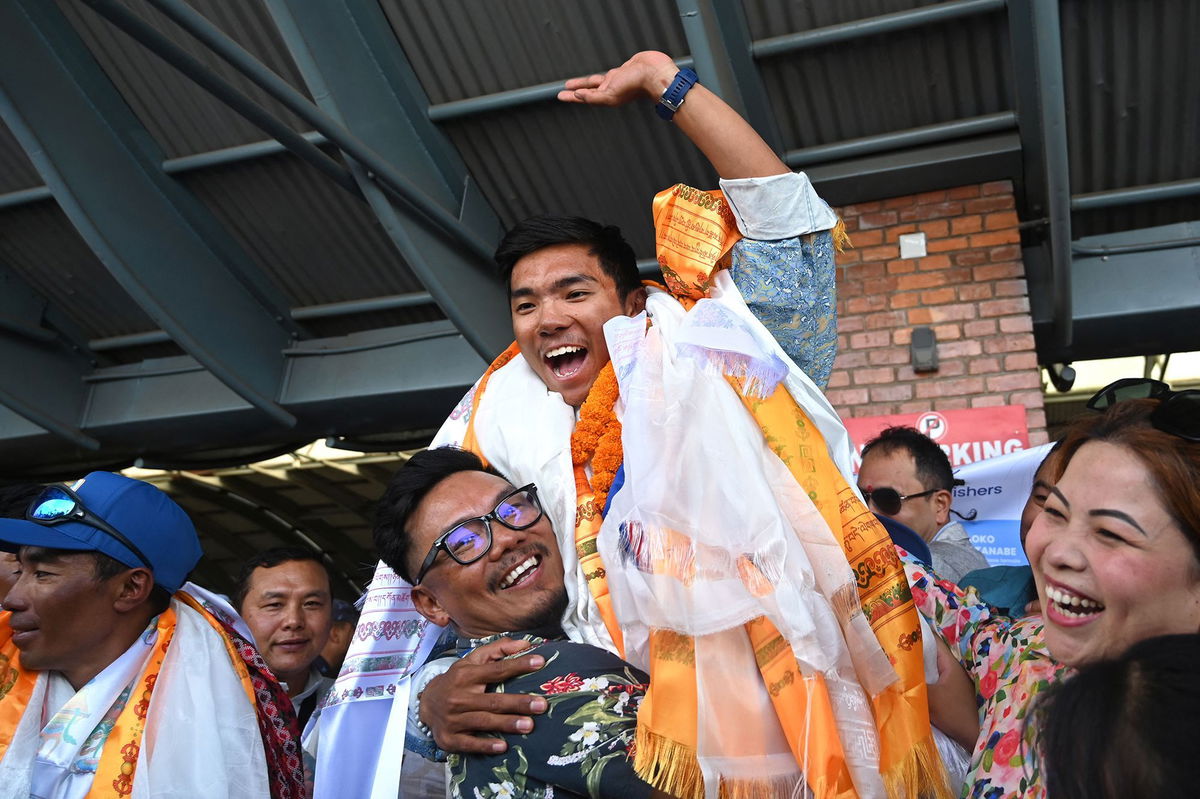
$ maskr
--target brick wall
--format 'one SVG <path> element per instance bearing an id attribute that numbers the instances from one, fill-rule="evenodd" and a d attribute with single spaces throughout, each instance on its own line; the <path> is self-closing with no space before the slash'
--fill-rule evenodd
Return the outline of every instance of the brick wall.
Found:
<path id="1" fill-rule="evenodd" d="M 1046 423 L 1011 182 L 1001 181 L 858 204 L 839 209 L 855 246 L 838 258 L 839 355 L 829 385 L 828 398 L 843 416 L 853 417 L 1004 405 L 1025 405 L 1031 445 L 1046 442 Z M 936 372 L 914 373 L 909 348 L 912 328 L 930 325 L 936 334 L 940 368 Z M 919 258 L 900 258 L 900 234 L 925 232 L 927 255 Z"/>

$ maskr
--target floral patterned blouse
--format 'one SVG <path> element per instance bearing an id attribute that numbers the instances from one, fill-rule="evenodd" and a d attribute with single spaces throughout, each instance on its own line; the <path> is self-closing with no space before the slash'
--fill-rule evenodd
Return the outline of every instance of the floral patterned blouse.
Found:
<path id="1" fill-rule="evenodd" d="M 1015 619 L 994 614 L 971 588 L 965 593 L 958 586 L 938 578 L 918 562 L 903 559 L 917 607 L 930 623 L 935 626 L 975 682 L 981 727 L 961 796 L 970 799 L 1014 799 L 1018 797 L 1045 797 L 1036 757 L 1029 756 L 1034 747 L 1035 725 L 1027 721 L 1038 695 L 1064 676 L 1069 668 L 1053 660 L 1044 646 L 1042 617 L 1036 616 Z"/>
<path id="2" fill-rule="evenodd" d="M 546 640 L 532 635 L 514 636 L 534 642 L 534 648 L 520 653 L 522 657 L 534 652 L 545 656 L 545 665 L 536 672 L 515 677 L 494 688 L 497 692 L 541 694 L 548 700 L 547 712 L 534 717 L 534 730 L 527 734 L 504 734 L 508 750 L 500 755 L 449 755 L 451 793 L 459 799 L 549 799 L 553 797 L 625 797 L 645 799 L 652 789 L 634 773 L 631 754 L 636 728 L 636 714 L 649 682 L 647 675 L 606 650 L 566 640 Z"/>

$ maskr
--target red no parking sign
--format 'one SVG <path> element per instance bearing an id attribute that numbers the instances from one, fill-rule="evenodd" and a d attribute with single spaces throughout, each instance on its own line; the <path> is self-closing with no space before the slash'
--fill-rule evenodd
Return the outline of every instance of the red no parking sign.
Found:
<path id="1" fill-rule="evenodd" d="M 1024 406 L 999 406 L 983 408 L 924 412 L 917 413 L 843 419 L 855 446 L 854 467 L 856 473 L 861 462 L 860 453 L 863 445 L 886 427 L 901 425 L 914 427 L 938 443 L 947 454 L 953 468 L 1029 448 L 1029 440 Z"/>

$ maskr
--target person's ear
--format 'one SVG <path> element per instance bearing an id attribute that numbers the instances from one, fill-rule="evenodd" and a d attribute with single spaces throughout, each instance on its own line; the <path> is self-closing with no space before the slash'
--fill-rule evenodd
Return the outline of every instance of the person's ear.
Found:
<path id="1" fill-rule="evenodd" d="M 934 502 L 935 516 L 938 526 L 944 526 L 949 522 L 949 518 L 952 501 L 952 494 L 949 490 L 943 489 L 933 494 L 931 498 Z"/>
<path id="2" fill-rule="evenodd" d="M 153 574 L 147 569 L 138 566 L 112 578 L 117 582 L 113 608 L 119 612 L 127 612 L 138 607 L 148 600 L 154 586 Z"/>
<path id="3" fill-rule="evenodd" d="M 451 619 L 434 594 L 423 585 L 419 585 L 412 588 L 411 593 L 411 598 L 415 608 L 421 615 L 433 623 L 444 627 L 449 625 Z"/>
<path id="4" fill-rule="evenodd" d="M 623 305 L 623 309 L 626 316 L 635 316 L 640 313 L 645 309 L 647 295 L 646 288 L 643 286 L 629 292 L 626 296 Z"/>

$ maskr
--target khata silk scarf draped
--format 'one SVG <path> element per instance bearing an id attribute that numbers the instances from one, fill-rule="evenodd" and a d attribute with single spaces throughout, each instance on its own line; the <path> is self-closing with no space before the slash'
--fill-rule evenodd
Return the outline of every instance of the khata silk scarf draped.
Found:
<path id="1" fill-rule="evenodd" d="M 878 739 L 877 766 L 890 795 L 949 794 L 929 728 L 918 620 L 904 576 L 889 539 L 828 456 L 829 450 L 819 430 L 784 386 L 767 386 L 776 369 L 777 346 L 736 303 L 740 300 L 730 281 L 714 293 L 734 300 L 734 314 L 710 313 L 710 319 L 690 325 L 673 354 L 659 341 L 655 374 L 641 383 L 642 397 L 670 388 L 671 357 L 693 361 L 691 373 L 674 375 L 678 391 L 662 406 L 656 426 L 626 435 L 626 479 L 634 487 L 678 463 L 721 463 L 720 480 L 739 484 L 730 501 L 746 500 L 757 486 L 746 479 L 753 452 L 740 461 L 728 457 L 747 437 L 743 435 L 687 457 L 687 442 L 705 442 L 706 420 L 730 420 L 733 413 L 715 398 L 687 406 L 700 395 L 696 360 L 741 389 L 735 393 L 757 423 L 765 440 L 820 514 L 820 522 L 833 533 L 856 577 L 858 602 L 850 603 L 844 586 L 825 593 L 855 652 L 852 624 L 865 617 L 899 677 L 883 688 L 877 667 L 865 662 L 860 637 L 854 664 L 863 686 L 870 690 Z M 698 734 L 690 734 L 691 712 L 680 715 L 681 702 L 655 703 L 656 668 L 669 674 L 673 692 L 688 680 L 679 667 L 699 662 L 698 638 L 687 638 L 687 625 L 678 623 L 678 612 L 688 601 L 671 592 L 691 588 L 704 553 L 727 568 L 712 584 L 731 578 L 766 608 L 765 596 L 780 587 L 780 576 L 763 573 L 787 536 L 768 542 L 768 548 L 747 563 L 744 541 L 727 538 L 707 541 L 700 527 L 683 543 L 672 524 L 661 524 L 670 486 L 660 484 L 645 493 L 648 517 L 630 519 L 617 537 L 621 552 L 607 551 L 610 581 L 615 556 L 635 565 L 634 571 L 664 572 L 675 585 L 659 585 L 617 614 L 629 633 L 629 615 L 646 612 L 647 600 L 666 598 L 661 625 L 649 629 L 651 691 L 639 717 L 639 767 L 655 786 L 679 795 L 699 795 L 698 771 L 710 783 L 721 757 L 695 758 Z M 777 657 L 782 649 L 777 625 L 792 619 L 769 613 L 746 626 L 762 676 L 810 789 L 817 795 L 848 796 L 873 793 L 864 753 L 839 747 L 835 728 L 859 749 L 862 730 L 830 710 L 847 701 L 844 686 L 831 693 L 827 677 L 838 677 L 837 669 L 822 676 L 819 662 L 804 662 L 803 629 L 786 636 L 795 657 Z M 738 234 L 720 194 L 678 186 L 657 195 L 654 205 L 659 256 L 665 278 L 687 308 L 699 294 L 713 293 L 718 271 Z M 718 530 L 737 529 L 738 517 L 720 520 L 720 502 L 707 513 L 695 509 L 711 497 L 713 482 L 701 481 L 703 489 L 673 509 L 686 524 L 710 518 Z M 637 322 L 612 321 L 629 334 L 610 334 L 609 349 L 614 361 L 639 347 L 644 360 L 655 332 L 641 336 Z M 713 613 L 694 613 L 692 632 L 732 628 L 730 597 L 710 597 L 726 618 L 716 622 Z M 653 413 L 655 397 L 638 412 L 631 412 L 624 385 L 638 364 L 635 356 L 618 365 L 628 426 Z M 639 446 L 659 467 L 636 477 L 631 469 L 630 446 Z M 736 785 L 755 786 L 725 760 L 732 794 Z M 662 445 L 673 423 L 678 427 L 677 451 L 664 452 Z M 604 530 L 609 531 L 622 520 L 612 518 L 623 498 L 618 494 Z M 680 574 L 678 553 L 688 553 L 690 571 Z M 635 545 L 655 553 L 647 560 L 630 551 Z M 655 320 L 660 331 L 669 315 L 663 306 Z M 700 412 L 680 425 L 683 407 Z M 727 635 L 718 648 L 736 646 Z M 838 228 L 834 241 L 844 241 L 844 229 Z M 707 700 L 692 707 L 711 707 L 711 691 Z M 658 522 L 659 537 L 646 535 Z M 698 664 L 693 679 L 703 682 Z M 774 464 L 763 461 L 763 471 L 769 472 Z M 824 748 L 814 757 L 813 742 Z M 795 680 L 791 666 L 804 678 Z"/>
<path id="2" fill-rule="evenodd" d="M 101 724 L 111 726 L 104 737 L 87 797 L 138 797 L 152 791 L 157 795 L 196 795 L 257 798 L 268 794 L 275 799 L 297 799 L 305 794 L 296 721 L 277 704 L 280 696 L 290 710 L 290 702 L 261 659 L 249 644 L 202 609 L 188 594 L 178 591 L 171 606 L 154 623 L 152 652 L 130 686 L 122 708 Z M 39 673 L 22 669 L 6 614 L 0 614 L 0 717 L 0 764 L 14 746 L 14 734 L 27 712 L 40 718 L 41 700 L 35 703 Z M 41 735 L 40 722 L 28 729 L 35 738 Z"/>
<path id="3" fill-rule="evenodd" d="M 870 690 L 869 716 L 849 712 L 855 704 L 868 705 L 854 679 L 844 680 L 836 668 L 829 676 L 811 663 L 801 663 L 771 619 L 757 616 L 744 623 L 744 633 L 705 641 L 706 653 L 697 657 L 695 637 L 661 626 L 646 641 L 655 684 L 672 686 L 673 698 L 659 701 L 643 711 L 645 746 L 639 745 L 639 759 L 647 777 L 664 789 L 682 795 L 701 795 L 707 775 L 710 796 L 716 791 L 715 776 L 725 795 L 774 792 L 794 777 L 797 764 L 803 765 L 807 786 L 818 796 L 879 795 L 881 784 L 870 772 L 882 772 L 882 783 L 892 796 L 914 796 L 926 789 L 937 791 L 940 769 L 930 738 L 915 614 L 886 536 L 839 473 L 847 464 L 828 461 L 828 450 L 817 425 L 805 424 L 804 415 L 781 385 L 747 407 L 760 423 L 757 439 L 765 438 L 784 457 L 788 446 L 799 447 L 800 461 L 789 460 L 791 483 L 805 487 L 809 506 L 834 545 L 841 545 L 838 558 L 843 570 L 852 562 L 858 584 L 825 597 L 836 624 L 859 632 L 860 640 L 848 653 L 865 672 L 862 628 L 871 624 L 872 645 L 896 663 L 890 686 L 878 677 L 862 680 Z M 697 709 L 705 707 L 701 670 L 712 680 L 726 680 L 725 670 L 714 674 L 714 667 L 739 652 L 748 653 L 768 686 L 769 703 L 760 705 L 755 718 L 777 717 L 778 725 L 762 724 L 777 754 L 790 751 L 791 760 L 773 758 L 782 781 L 747 779 L 720 780 L 719 758 L 698 759 Z M 732 226 L 716 195 L 678 187 L 656 198 L 656 219 L 662 224 L 674 216 L 672 205 L 704 196 L 685 216 L 685 235 L 693 237 L 691 250 L 677 232 L 658 235 L 674 247 L 659 251 L 669 283 L 693 286 L 692 294 L 713 288 L 713 275 L 687 277 L 699 255 L 719 262 L 729 246 L 705 248 L 696 242 L 716 241 L 712 231 L 699 228 L 705 211 L 728 239 Z M 716 359 L 720 372 L 742 381 L 778 383 L 777 364 L 770 358 L 761 359 L 764 371 L 747 370 L 748 359 L 733 357 L 727 349 Z M 736 560 L 744 583 L 764 592 L 769 584 L 758 565 Z M 477 418 L 486 378 L 472 397 L 471 422 Z M 678 578 L 681 572 L 662 559 L 650 566 Z M 587 540 L 578 523 L 590 515 L 577 512 L 576 541 Z M 587 580 L 593 594 L 608 581 Z M 497 370 L 517 354 L 510 349 L 496 366 Z M 763 741 L 752 737 L 754 751 L 766 751 Z M 700 350 L 713 331 L 701 329 Z M 675 256 L 684 251 L 693 264 L 680 263 Z M 634 340 L 646 328 L 634 322 Z M 814 492 L 824 499 L 819 508 L 813 505 Z M 602 611 L 607 626 L 614 626 L 610 614 Z M 577 493 L 581 506 L 587 500 L 582 490 Z M 707 725 L 705 735 L 711 739 L 714 725 Z M 906 629 L 892 639 L 893 627 Z M 864 734 L 864 717 L 873 729 Z M 589 575 L 605 567 L 596 562 Z M 478 447 L 470 431 L 466 441 Z M 824 613 L 823 625 L 829 627 L 829 613 Z M 753 679 L 741 681 L 753 691 Z M 912 615 L 911 631 L 903 624 Z M 610 353 L 621 345 L 610 341 Z M 853 744 L 848 757 L 845 744 Z"/>

